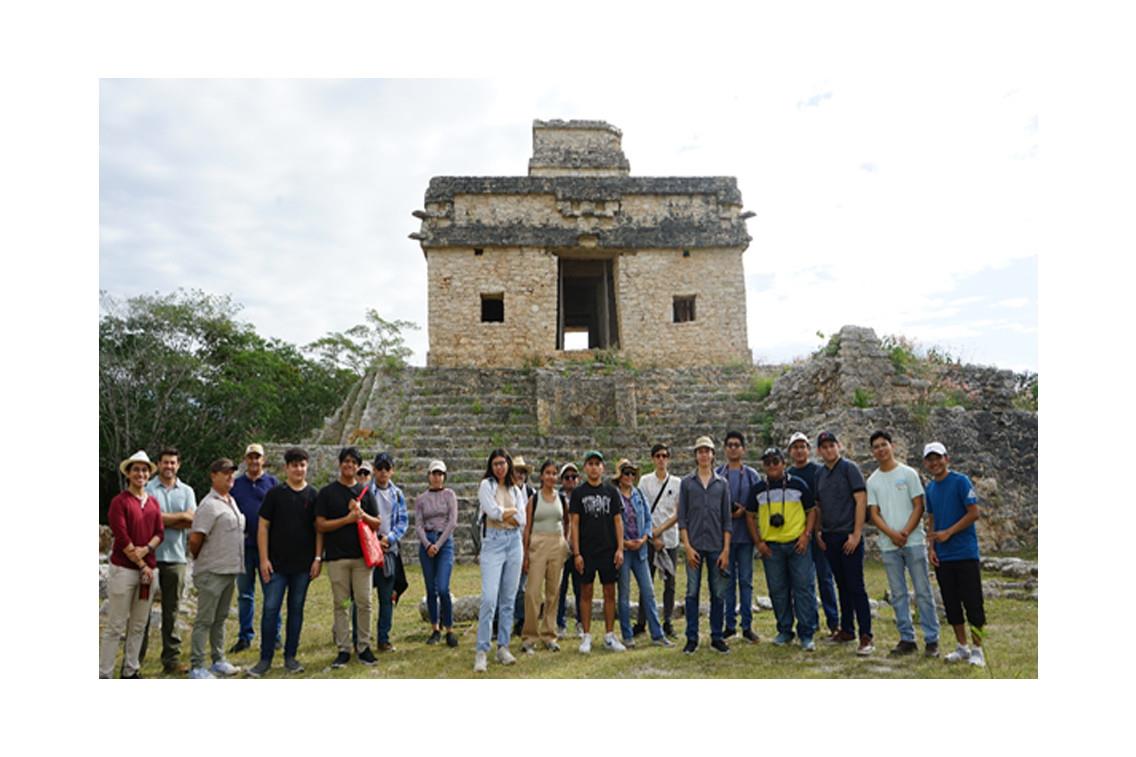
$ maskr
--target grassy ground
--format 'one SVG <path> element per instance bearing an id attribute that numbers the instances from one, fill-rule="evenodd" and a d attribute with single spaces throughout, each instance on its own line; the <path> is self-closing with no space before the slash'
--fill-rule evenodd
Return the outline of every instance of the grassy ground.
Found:
<path id="1" fill-rule="evenodd" d="M 674 649 L 655 648 L 638 636 L 639 646 L 620 655 L 602 650 L 603 621 L 592 620 L 593 652 L 588 657 L 577 653 L 578 639 L 566 638 L 561 653 L 542 651 L 533 656 L 521 655 L 519 638 L 511 646 L 519 661 L 515 666 L 500 666 L 490 654 L 489 676 L 509 678 L 1037 678 L 1038 607 L 1036 602 L 987 598 L 986 646 L 989 669 L 944 664 L 943 659 L 923 659 L 920 631 L 920 654 L 896 660 L 887 657 L 887 651 L 899 640 L 890 608 L 883 605 L 873 623 L 877 651 L 868 659 L 855 656 L 855 644 L 834 645 L 819 640 L 815 653 L 805 653 L 797 646 L 778 648 L 769 643 L 776 631 L 772 611 L 755 612 L 754 627 L 762 641 L 752 645 L 737 637 L 731 640 L 732 653 L 724 656 L 710 649 L 707 618 L 701 618 L 701 646 L 693 656 L 681 654 L 682 637 Z M 332 642 L 331 591 L 325 573 L 309 589 L 299 656 L 306 669 L 300 678 L 471 678 L 477 624 L 465 623 L 455 626 L 461 644 L 456 648 L 425 645 L 431 627 L 420 619 L 417 607 L 425 592 L 418 566 L 406 567 L 410 589 L 395 610 L 391 639 L 397 651 L 378 655 L 380 664 L 368 668 L 355 659 L 344 669 L 332 670 L 330 664 L 337 652 Z M 457 565 L 450 585 L 455 596 L 477 595 L 481 587 L 477 565 Z M 870 597 L 882 598 L 887 584 L 882 563 L 869 559 L 864 566 Z M 160 677 L 160 632 L 156 625 L 151 630 L 150 651 L 142 672 L 147 677 Z M 243 668 L 253 665 L 258 657 L 258 646 L 228 658 Z M 760 561 L 754 575 L 755 595 L 768 594 Z M 944 653 L 954 648 L 953 629 L 943 628 L 940 644 Z M 286 677 L 279 651 L 267 678 Z M 227 646 L 235 639 L 237 624 L 234 617 L 227 624 Z M 681 602 L 686 577 L 679 571 L 677 601 Z M 189 632 L 183 633 L 183 660 L 188 661 Z M 674 622 L 680 638 L 686 628 L 684 619 Z M 257 591 L 257 624 L 262 595 Z M 656 581 L 656 594 L 661 597 L 661 582 Z"/>

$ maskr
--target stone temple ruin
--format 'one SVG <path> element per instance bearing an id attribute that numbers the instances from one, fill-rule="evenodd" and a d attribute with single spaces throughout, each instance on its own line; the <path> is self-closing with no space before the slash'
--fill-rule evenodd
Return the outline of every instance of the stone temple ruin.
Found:
<path id="1" fill-rule="evenodd" d="M 900 460 L 919 469 L 922 444 L 935 438 L 949 447 L 955 467 L 972 477 L 985 508 L 978 535 L 985 550 L 1014 550 L 1037 545 L 1037 412 L 1019 407 L 1021 392 L 1011 371 L 955 364 L 895 365 L 873 330 L 847 326 L 814 355 L 787 366 L 753 366 L 747 343 L 743 254 L 750 240 L 734 178 L 631 178 L 618 129 L 599 121 L 535 121 L 528 177 L 442 177 L 431 179 L 416 234 L 427 261 L 429 297 L 429 354 L 427 368 L 382 366 L 370 370 L 331 417 L 303 443 L 311 453 L 310 481 L 321 486 L 336 474 L 335 457 L 340 445 L 356 444 L 367 458 L 388 450 L 396 461 L 395 479 L 412 499 L 424 489 L 428 461 L 443 458 L 461 510 L 455 546 L 460 560 L 477 554 L 476 495 L 489 449 L 503 446 L 535 465 L 544 459 L 580 462 L 585 449 L 598 448 L 612 461 L 626 456 L 650 471 L 649 448 L 658 440 L 673 445 L 673 473 L 686 474 L 694 463 L 689 446 L 704 433 L 721 443 L 726 429 L 741 430 L 750 442 L 746 460 L 754 465 L 764 446 L 785 445 L 792 432 L 834 431 L 866 475 L 875 468 L 867 438 L 876 427 L 893 431 Z M 403 554 L 413 561 L 417 556 L 413 527 L 406 535 Z M 270 464 L 280 466 L 284 440 L 267 448 Z"/>
<path id="2" fill-rule="evenodd" d="M 518 367 L 595 349 L 613 350 L 639 365 L 660 364 L 675 366 L 752 362 L 747 340 L 743 254 L 749 243 L 741 197 L 733 177 L 632 177 L 622 149 L 620 130 L 602 121 L 535 121 L 533 125 L 533 152 L 527 177 L 434 177 L 425 194 L 425 209 L 413 212 L 422 222 L 420 231 L 409 235 L 420 242 L 428 267 L 429 367 Z"/>

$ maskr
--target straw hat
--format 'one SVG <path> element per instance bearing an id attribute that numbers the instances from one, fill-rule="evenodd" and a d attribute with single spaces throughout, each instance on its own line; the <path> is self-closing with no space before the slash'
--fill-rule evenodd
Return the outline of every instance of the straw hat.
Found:
<path id="1" fill-rule="evenodd" d="M 133 463 L 140 462 L 146 463 L 150 470 L 150 475 L 152 475 L 157 471 L 157 467 L 150 459 L 144 450 L 140 450 L 121 462 L 119 468 L 123 475 L 128 475 L 129 468 Z"/>

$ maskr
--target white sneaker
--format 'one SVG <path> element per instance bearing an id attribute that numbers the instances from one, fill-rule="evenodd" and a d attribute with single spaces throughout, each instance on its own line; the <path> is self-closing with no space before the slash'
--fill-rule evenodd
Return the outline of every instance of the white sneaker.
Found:
<path id="1" fill-rule="evenodd" d="M 582 635 L 582 640 L 579 646 L 580 653 L 586 654 L 590 653 L 592 645 L 592 638 L 590 634 Z"/>
<path id="2" fill-rule="evenodd" d="M 205 668 L 193 668 L 187 676 L 191 679 L 213 679 L 216 677 Z"/>
<path id="3" fill-rule="evenodd" d="M 612 633 L 606 633 L 604 637 L 604 646 L 608 651 L 621 652 L 627 651 L 625 645 Z"/>
<path id="4" fill-rule="evenodd" d="M 985 667 L 984 653 L 981 647 L 975 647 L 971 652 L 968 661 L 970 664 L 978 667 Z"/>
<path id="5" fill-rule="evenodd" d="M 971 653 L 968 647 L 964 645 L 959 645 L 956 650 L 946 655 L 944 659 L 945 663 L 954 663 L 966 661 L 970 658 Z"/>
<path id="6" fill-rule="evenodd" d="M 219 677 L 230 677 L 236 675 L 240 669 L 233 665 L 226 660 L 222 660 L 213 664 L 210 669 L 210 672 Z"/>
<path id="7" fill-rule="evenodd" d="M 585 635 L 582 625 L 580 621 L 575 621 L 575 633 L 579 638 L 583 639 Z"/>
<path id="8" fill-rule="evenodd" d="M 522 645 L 522 652 L 528 655 L 535 655 L 535 648 L 531 642 L 524 642 Z"/>
<path id="9" fill-rule="evenodd" d="M 507 647 L 499 646 L 496 653 L 496 658 L 499 663 L 505 665 L 510 665 L 516 662 L 515 656 L 511 653 Z"/>
<path id="10" fill-rule="evenodd" d="M 474 673 L 482 673 L 487 672 L 487 656 L 485 652 L 478 651 L 475 654 Z"/>

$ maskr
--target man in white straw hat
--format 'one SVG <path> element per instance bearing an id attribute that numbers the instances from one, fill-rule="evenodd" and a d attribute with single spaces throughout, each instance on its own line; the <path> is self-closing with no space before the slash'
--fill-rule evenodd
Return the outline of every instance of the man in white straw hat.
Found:
<path id="1" fill-rule="evenodd" d="M 99 678 L 111 678 L 120 638 L 125 629 L 127 635 L 121 677 L 134 679 L 141 678 L 138 656 L 153 599 L 152 587 L 156 577 L 156 558 L 154 553 L 164 536 L 160 505 L 154 497 L 145 491 L 145 484 L 157 469 L 144 451 L 139 451 L 121 462 L 119 469 L 127 478 L 127 488 L 112 499 L 108 512 L 108 523 L 114 536 L 107 581 L 109 608 L 100 646 Z"/>

